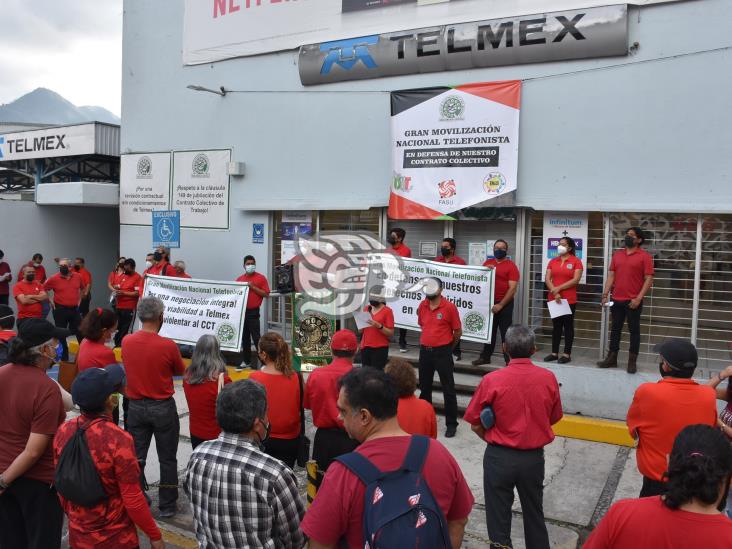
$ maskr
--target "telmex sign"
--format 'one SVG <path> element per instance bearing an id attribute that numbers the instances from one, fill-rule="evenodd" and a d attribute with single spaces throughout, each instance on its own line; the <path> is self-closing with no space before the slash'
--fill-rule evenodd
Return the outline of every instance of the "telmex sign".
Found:
<path id="1" fill-rule="evenodd" d="M 0 161 L 6 161 L 82 155 L 95 153 L 95 124 L 83 124 L 83 125 L 60 127 L 4 134 L 0 136 Z"/>
<path id="2" fill-rule="evenodd" d="M 399 75 L 597 57 L 626 55 L 628 46 L 627 5 L 610 6 L 548 13 L 459 24 L 356 38 L 300 47 L 299 68 L 301 83 L 307 85 Z"/>

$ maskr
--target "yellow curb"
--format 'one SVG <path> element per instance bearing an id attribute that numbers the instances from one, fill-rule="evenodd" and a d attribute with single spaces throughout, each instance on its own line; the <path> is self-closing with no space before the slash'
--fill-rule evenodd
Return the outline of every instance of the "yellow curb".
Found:
<path id="1" fill-rule="evenodd" d="M 162 536 L 165 542 L 185 549 L 198 549 L 198 541 L 194 538 L 190 538 L 164 528 L 159 525 Z"/>
<path id="2" fill-rule="evenodd" d="M 624 422 L 611 420 L 600 419 L 571 415 L 565 415 L 561 421 L 553 426 L 554 434 L 558 436 L 631 447 L 635 447 L 635 441 L 629 434 L 627 426 Z"/>

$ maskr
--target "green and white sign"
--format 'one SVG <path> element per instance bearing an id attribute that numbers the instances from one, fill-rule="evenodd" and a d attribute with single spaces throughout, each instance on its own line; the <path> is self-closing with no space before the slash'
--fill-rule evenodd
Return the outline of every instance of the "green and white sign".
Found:
<path id="1" fill-rule="evenodd" d="M 222 350 L 238 352 L 240 350 L 244 316 L 249 290 L 248 284 L 239 282 L 231 282 L 196 279 L 188 279 L 148 275 L 145 280 L 144 296 L 156 296 L 165 303 L 164 322 L 159 334 L 182 344 L 194 345 L 203 334 L 214 334 L 219 341 Z"/>

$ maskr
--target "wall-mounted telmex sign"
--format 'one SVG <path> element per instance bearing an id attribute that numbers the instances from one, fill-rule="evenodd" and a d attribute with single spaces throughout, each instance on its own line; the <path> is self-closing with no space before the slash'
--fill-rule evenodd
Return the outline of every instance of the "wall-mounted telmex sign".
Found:
<path id="1" fill-rule="evenodd" d="M 0 161 L 7 161 L 95 154 L 95 123 L 72 126 L 66 126 L 12 133 L 0 135 Z"/>
<path id="2" fill-rule="evenodd" d="M 308 85 L 409 74 L 597 57 L 626 55 L 628 46 L 627 5 L 615 5 L 602 7 L 538 14 L 449 25 L 341 40 L 300 47 L 299 70 L 302 84 Z"/>

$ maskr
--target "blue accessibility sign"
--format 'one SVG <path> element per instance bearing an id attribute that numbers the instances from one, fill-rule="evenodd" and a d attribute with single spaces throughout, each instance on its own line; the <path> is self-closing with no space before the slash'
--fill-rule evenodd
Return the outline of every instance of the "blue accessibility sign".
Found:
<path id="1" fill-rule="evenodd" d="M 180 248 L 180 210 L 170 210 L 168 211 L 152 211 L 152 244 L 153 248 L 161 246 L 172 248 Z"/>
<path id="2" fill-rule="evenodd" d="M 253 244 L 264 244 L 264 223 L 253 223 L 252 240 Z"/>

